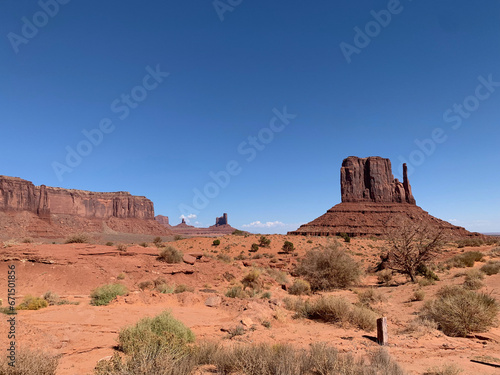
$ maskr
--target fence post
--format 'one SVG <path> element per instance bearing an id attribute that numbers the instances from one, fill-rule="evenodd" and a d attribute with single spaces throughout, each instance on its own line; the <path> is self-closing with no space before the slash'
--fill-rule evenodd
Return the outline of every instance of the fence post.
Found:
<path id="1" fill-rule="evenodd" d="M 387 324 L 387 320 L 386 316 L 381 318 L 377 319 L 377 340 L 379 344 L 384 346 L 388 344 L 388 337 Z"/>

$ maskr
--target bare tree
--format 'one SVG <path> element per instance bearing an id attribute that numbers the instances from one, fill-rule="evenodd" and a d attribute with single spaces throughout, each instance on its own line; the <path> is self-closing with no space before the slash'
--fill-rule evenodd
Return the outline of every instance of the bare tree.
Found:
<path id="1" fill-rule="evenodd" d="M 438 255 L 444 243 L 444 237 L 443 232 L 430 227 L 422 223 L 415 222 L 407 218 L 400 218 L 391 225 L 387 231 L 387 237 L 389 244 L 389 268 L 404 274 L 408 275 L 412 282 L 416 282 L 416 275 L 418 267 L 422 265 L 426 265 Z"/>

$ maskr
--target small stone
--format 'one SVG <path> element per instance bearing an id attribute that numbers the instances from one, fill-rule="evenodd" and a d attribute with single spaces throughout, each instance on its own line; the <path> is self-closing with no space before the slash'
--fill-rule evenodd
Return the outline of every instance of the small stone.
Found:
<path id="1" fill-rule="evenodd" d="M 184 263 L 191 264 L 189 265 L 194 265 L 196 261 L 196 258 L 188 254 L 185 254 L 183 257 L 183 258 Z"/>
<path id="2" fill-rule="evenodd" d="M 220 305 L 222 301 L 222 298 L 219 296 L 210 296 L 212 297 L 208 297 L 205 301 L 205 305 L 209 307 L 216 307 Z"/>

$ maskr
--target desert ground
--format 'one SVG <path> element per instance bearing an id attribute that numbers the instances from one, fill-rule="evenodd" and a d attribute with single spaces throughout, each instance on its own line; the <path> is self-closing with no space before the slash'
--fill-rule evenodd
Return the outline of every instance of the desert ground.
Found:
<path id="1" fill-rule="evenodd" d="M 299 298 L 315 298 L 319 295 L 343 296 L 353 303 L 358 303 L 360 294 L 373 287 L 378 298 L 369 305 L 377 315 L 387 317 L 389 339 L 388 352 L 408 374 L 423 374 L 433 368 L 454 364 L 466 374 L 499 374 L 499 368 L 471 361 L 479 356 L 500 357 L 500 328 L 494 327 L 486 332 L 465 337 L 449 337 L 436 328 L 416 325 L 414 321 L 425 302 L 434 298 L 437 291 L 445 285 L 462 285 L 465 268 L 437 269 L 439 280 L 434 283 L 412 283 L 403 275 L 397 275 L 387 284 L 382 284 L 373 270 L 388 247 L 387 241 L 375 238 L 354 238 L 348 243 L 339 238 L 267 235 L 271 242 L 269 247 L 261 247 L 255 252 L 249 252 L 252 244 L 259 242 L 259 235 L 228 235 L 218 238 L 221 245 L 213 246 L 214 237 L 197 237 L 181 239 L 163 238 L 166 243 L 195 258 L 194 264 L 182 263 L 169 264 L 158 260 L 159 249 L 151 242 L 140 246 L 127 236 L 126 250 L 94 241 L 87 243 L 23 243 L 22 239 L 4 242 L 0 252 L 0 298 L 7 302 L 7 274 L 9 265 L 15 265 L 17 275 L 16 296 L 18 305 L 26 295 L 41 296 L 50 291 L 75 304 L 55 305 L 36 310 L 22 310 L 17 313 L 17 349 L 31 348 L 59 356 L 58 375 L 91 374 L 98 361 L 115 353 L 119 330 L 147 316 L 151 317 L 168 310 L 195 333 L 197 341 L 220 341 L 224 346 L 236 343 L 291 343 L 298 347 L 307 347 L 314 342 L 325 342 L 343 352 L 362 357 L 378 348 L 375 338 L 376 331 L 366 331 L 346 323 L 329 323 L 303 318 L 294 318 L 295 313 L 287 309 L 284 300 L 291 295 L 286 291 L 295 278 L 292 274 L 296 264 L 308 250 L 328 245 L 336 241 L 360 264 L 365 272 L 359 283 L 349 288 L 317 293 Z M 478 269 L 489 260 L 500 260 L 499 243 L 472 247 L 460 247 L 450 241 L 433 263 L 438 264 L 466 251 L 480 251 L 485 257 L 477 263 L 472 267 Z M 229 288 L 238 284 L 253 268 L 261 271 L 262 290 L 250 298 L 230 298 L 225 295 Z M 118 297 L 106 306 L 90 305 L 90 294 L 96 287 L 117 282 L 128 287 L 128 294 Z M 500 301 L 500 273 L 484 277 L 480 292 L 485 292 Z M 181 285 L 187 290 L 179 293 L 161 293 L 153 289 L 149 282 L 162 277 L 172 287 Z M 9 327 L 6 314 L 0 324 L 0 336 L 5 344 Z M 292 241 L 296 249 L 291 255 L 281 251 L 284 241 Z M 423 300 L 413 300 L 415 290 L 422 290 Z M 244 327 L 239 335 L 229 334 L 238 326 Z M 206 368 L 207 373 L 213 373 L 214 369 Z"/>

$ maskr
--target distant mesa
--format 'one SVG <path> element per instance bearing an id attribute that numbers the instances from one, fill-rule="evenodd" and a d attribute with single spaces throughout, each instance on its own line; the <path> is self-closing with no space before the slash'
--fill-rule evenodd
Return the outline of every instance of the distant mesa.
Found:
<path id="1" fill-rule="evenodd" d="M 456 226 L 432 216 L 416 205 L 408 178 L 406 164 L 403 164 L 403 183 L 393 177 L 390 159 L 378 157 L 372 157 L 362 158 L 351 156 L 343 161 L 340 173 L 341 191 L 341 203 L 328 210 L 325 214 L 293 231 L 288 233 L 292 235 L 333 236 L 345 233 L 352 237 L 357 236 L 382 236 L 395 218 L 401 218 L 406 217 L 411 220 L 424 223 L 433 228 L 437 228 L 450 235 L 457 236 L 467 236 L 472 234 L 463 228 Z"/>
<path id="2" fill-rule="evenodd" d="M 156 216 L 155 219 L 157 222 L 167 227 L 175 234 L 195 236 L 221 236 L 233 233 L 236 229 L 228 224 L 228 216 L 226 212 L 220 217 L 216 217 L 215 221 L 215 225 L 211 226 L 207 228 L 200 228 L 187 224 L 183 217 L 180 224 L 174 226 L 170 225 L 168 217 L 160 215 Z"/>
<path id="3" fill-rule="evenodd" d="M 16 177 L 0 176 L 0 223 L 4 224 L 5 232 L 13 231 L 15 236 L 26 235 L 35 235 L 42 237 L 64 236 L 68 233 L 80 231 L 91 232 L 100 232 L 107 228 L 120 232 L 166 235 L 170 233 L 167 229 L 154 221 L 154 206 L 152 201 L 142 196 L 134 196 L 127 192 L 110 192 L 103 193 L 44 186 L 35 186 L 32 182 Z"/>

